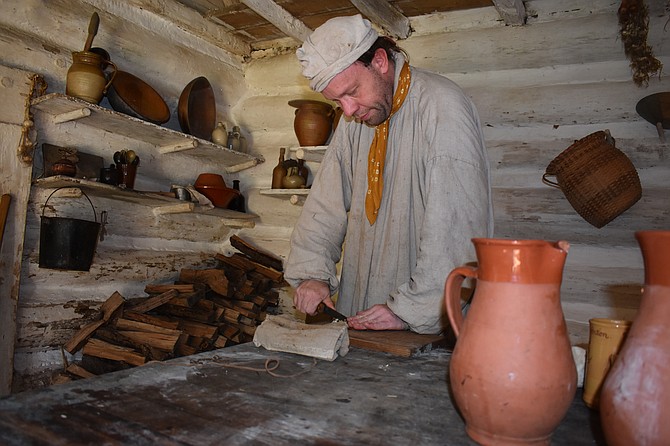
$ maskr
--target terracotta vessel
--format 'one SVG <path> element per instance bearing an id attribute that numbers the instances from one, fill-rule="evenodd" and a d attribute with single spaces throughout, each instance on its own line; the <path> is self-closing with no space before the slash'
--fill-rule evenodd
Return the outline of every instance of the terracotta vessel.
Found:
<path id="1" fill-rule="evenodd" d="M 670 231 L 640 231 L 635 234 L 641 249 L 644 262 L 644 284 L 640 307 L 624 343 L 603 385 L 600 401 L 600 412 L 602 426 L 608 446 L 628 445 L 665 446 L 670 440 L 670 329 L 670 242 Z"/>
<path id="2" fill-rule="evenodd" d="M 303 146 L 315 146 L 324 145 L 327 141 L 332 131 L 333 121 L 335 112 L 332 106 L 324 102 L 312 100 L 291 100 L 288 104 L 297 108 L 294 120 L 294 129 L 300 145 Z"/>
<path id="3" fill-rule="evenodd" d="M 117 71 L 116 66 L 110 61 L 104 60 L 103 57 L 96 53 L 88 51 L 72 52 L 73 59 L 73 63 L 68 70 L 66 78 L 66 95 L 75 97 L 95 104 L 99 103 L 114 79 Z M 114 69 L 108 81 L 102 68 L 110 66 Z"/>
<path id="4" fill-rule="evenodd" d="M 445 286 L 445 298 L 448 316 L 457 339 L 450 363 L 449 377 L 455 401 L 465 421 L 467 434 L 478 443 L 505 445 L 548 445 L 553 432 L 567 412 L 577 389 L 577 375 L 560 301 L 560 289 L 563 269 L 569 246 L 565 241 L 551 242 L 539 240 L 510 240 L 477 238 L 472 240 L 477 253 L 478 267 L 462 266 L 455 269 L 448 275 Z M 466 278 L 476 279 L 476 286 L 472 303 L 464 319 L 461 310 L 461 285 Z"/>

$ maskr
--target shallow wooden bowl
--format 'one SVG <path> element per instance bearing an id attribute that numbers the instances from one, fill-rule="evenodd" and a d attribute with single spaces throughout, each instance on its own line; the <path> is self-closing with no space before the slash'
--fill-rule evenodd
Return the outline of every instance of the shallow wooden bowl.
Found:
<path id="1" fill-rule="evenodd" d="M 216 124 L 216 107 L 214 93 L 210 83 L 206 78 L 201 76 L 193 80 L 185 87 L 180 96 L 178 104 L 178 117 L 181 129 L 185 133 L 207 140 L 211 140 L 211 136 Z"/>
<path id="2" fill-rule="evenodd" d="M 148 84 L 141 79 L 127 72 L 118 70 L 107 92 L 107 97 L 110 104 L 114 110 L 142 119 L 158 124 L 166 123 L 170 117 L 170 112 L 168 106 L 160 95 Z"/>

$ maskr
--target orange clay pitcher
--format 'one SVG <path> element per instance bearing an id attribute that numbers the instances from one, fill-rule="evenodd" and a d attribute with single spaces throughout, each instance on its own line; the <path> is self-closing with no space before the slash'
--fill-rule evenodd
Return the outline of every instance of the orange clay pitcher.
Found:
<path id="1" fill-rule="evenodd" d="M 635 233 L 641 250 L 644 263 L 644 284 L 640 306 L 626 339 L 602 387 L 600 403 L 601 421 L 607 444 L 611 446 L 627 445 L 666 446 L 670 443 L 670 231 L 640 231 Z"/>
<path id="2" fill-rule="evenodd" d="M 504 445 L 548 445 L 553 432 L 567 412 L 577 389 L 577 375 L 560 301 L 560 291 L 563 269 L 569 246 L 565 241 L 551 242 L 540 240 L 513 240 L 474 238 L 478 267 L 464 266 L 456 268 L 448 275 L 445 286 L 445 299 L 448 316 L 457 339 L 449 367 L 450 383 L 457 407 L 465 420 L 467 434 L 478 443 Z M 475 279 L 476 286 L 472 303 L 464 319 L 461 310 L 461 285 L 466 278 Z"/>

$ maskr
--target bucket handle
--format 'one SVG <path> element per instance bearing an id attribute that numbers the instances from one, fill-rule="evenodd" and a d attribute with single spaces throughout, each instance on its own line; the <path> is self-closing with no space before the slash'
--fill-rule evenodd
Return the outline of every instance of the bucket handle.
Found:
<path id="1" fill-rule="evenodd" d="M 65 186 L 56 189 L 53 191 L 51 193 L 48 197 L 43 206 L 42 215 L 43 216 L 44 216 L 44 212 L 48 202 L 51 197 L 57 192 L 62 189 L 73 188 L 75 187 Z M 96 213 L 95 208 L 91 200 L 88 196 L 83 189 L 79 189 L 86 198 L 91 206 L 93 210 L 94 219 L 97 224 L 97 217 Z"/>

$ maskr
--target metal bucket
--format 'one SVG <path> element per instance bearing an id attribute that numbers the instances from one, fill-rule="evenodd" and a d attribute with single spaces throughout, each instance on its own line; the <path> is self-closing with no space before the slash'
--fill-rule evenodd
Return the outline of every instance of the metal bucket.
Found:
<path id="1" fill-rule="evenodd" d="M 44 204 L 41 218 L 39 260 L 39 267 L 44 268 L 66 270 L 89 271 L 94 256 L 101 225 L 97 221 L 95 209 L 89 197 L 82 191 L 92 207 L 95 222 L 75 218 L 55 217 L 44 216 L 44 211 L 51 196 L 62 188 L 58 188 L 51 193 Z"/>

